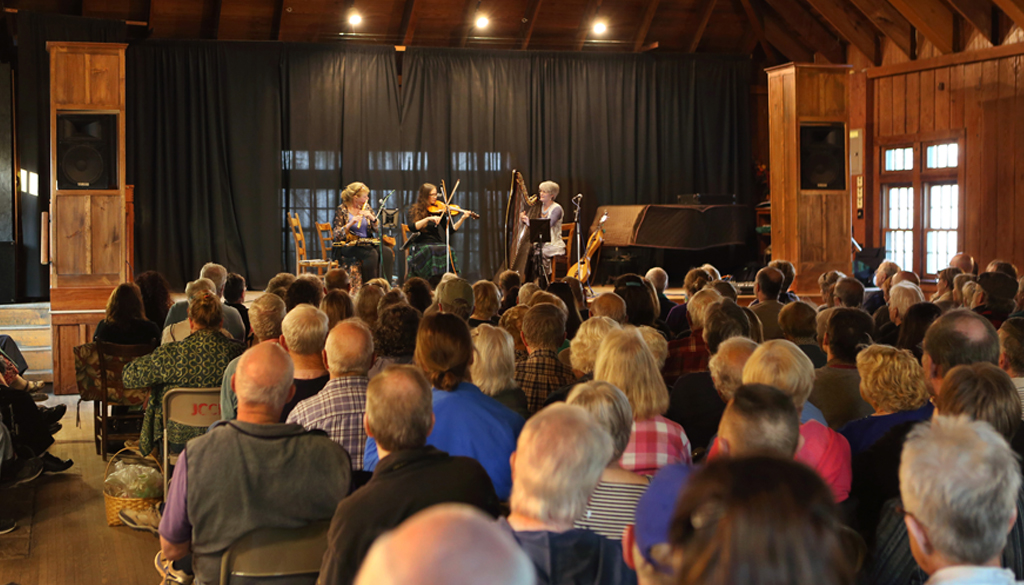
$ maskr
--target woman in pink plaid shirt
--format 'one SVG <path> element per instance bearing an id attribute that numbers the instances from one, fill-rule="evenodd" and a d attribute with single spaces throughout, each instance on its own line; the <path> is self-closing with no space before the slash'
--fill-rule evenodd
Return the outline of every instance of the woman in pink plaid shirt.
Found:
<path id="1" fill-rule="evenodd" d="M 620 461 L 622 468 L 644 475 L 653 475 L 660 468 L 670 464 L 691 462 L 691 449 L 689 440 L 680 425 L 661 416 L 668 410 L 670 396 L 655 359 L 637 328 L 628 326 L 619 331 L 611 331 L 600 345 L 593 379 L 608 382 L 621 389 L 628 399 L 633 412 L 633 426 L 630 440 Z"/>

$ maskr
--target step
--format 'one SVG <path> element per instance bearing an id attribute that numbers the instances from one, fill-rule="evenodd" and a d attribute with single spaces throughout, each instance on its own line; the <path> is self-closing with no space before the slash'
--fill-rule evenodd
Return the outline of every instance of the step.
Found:
<path id="1" fill-rule="evenodd" d="M 51 346 L 52 342 L 52 331 L 50 326 L 34 326 L 30 327 L 6 327 L 0 328 L 0 334 L 5 334 L 10 336 L 16 343 L 20 349 L 33 348 L 47 348 Z"/>
<path id="2" fill-rule="evenodd" d="M 52 369 L 38 370 L 27 370 L 23 376 L 26 380 L 33 381 L 42 381 L 52 383 L 53 381 L 53 370 Z"/>
<path id="3" fill-rule="evenodd" d="M 0 331 L 8 327 L 33 326 L 50 326 L 49 303 L 29 303 L 14 305 L 0 306 Z"/>
<path id="4" fill-rule="evenodd" d="M 53 360 L 51 348 L 22 348 L 22 354 L 26 361 L 29 371 L 47 370 L 53 368 Z"/>

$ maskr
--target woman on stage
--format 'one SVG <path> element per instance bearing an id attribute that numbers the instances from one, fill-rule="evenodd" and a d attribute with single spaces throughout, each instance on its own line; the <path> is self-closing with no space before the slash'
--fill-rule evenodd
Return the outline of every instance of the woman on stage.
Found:
<path id="1" fill-rule="evenodd" d="M 552 181 L 545 181 L 539 184 L 539 198 L 541 205 L 540 218 L 549 220 L 551 228 L 550 241 L 542 246 L 542 265 L 539 270 L 534 265 L 532 274 L 539 276 L 538 272 L 546 277 L 551 274 L 551 258 L 555 256 L 563 256 L 566 252 L 566 246 L 563 240 L 561 231 L 564 212 L 562 207 L 554 201 L 559 192 L 559 185 Z M 520 214 L 520 219 L 524 224 L 529 225 L 530 219 L 525 212 Z M 531 274 L 529 268 L 526 273 Z"/>
<path id="2" fill-rule="evenodd" d="M 368 204 L 369 188 L 361 182 L 352 182 L 341 193 L 342 203 L 337 208 L 332 225 L 333 229 L 333 258 L 347 267 L 357 260 L 361 262 L 361 273 L 363 282 L 382 276 L 390 282 L 394 257 L 394 252 L 390 247 L 384 246 L 383 251 L 384 275 L 379 274 L 379 266 L 381 250 L 379 242 L 375 245 L 365 240 L 377 237 L 374 228 L 377 223 L 375 214 Z"/>
<path id="3" fill-rule="evenodd" d="M 437 188 L 432 184 L 426 183 L 421 186 L 417 200 L 410 209 L 408 219 L 409 234 L 418 233 L 417 239 L 413 242 L 408 262 L 408 277 L 418 276 L 426 279 L 435 287 L 438 283 L 442 275 L 449 270 L 448 247 L 445 241 L 445 229 L 448 224 L 448 217 L 445 213 L 443 202 L 439 202 Z M 471 212 L 464 212 L 451 226 L 452 233 L 458 230 Z M 452 255 L 452 265 L 455 265 L 454 253 Z"/>

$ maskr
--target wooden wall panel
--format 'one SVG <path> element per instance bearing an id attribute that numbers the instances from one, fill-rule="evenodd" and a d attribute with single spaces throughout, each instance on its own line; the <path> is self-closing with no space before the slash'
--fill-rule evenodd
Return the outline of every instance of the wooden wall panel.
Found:
<path id="1" fill-rule="evenodd" d="M 95 196 L 90 198 L 91 229 L 90 242 L 92 272 L 98 274 L 112 275 L 116 278 L 121 269 L 122 229 L 124 222 L 121 195 Z"/>
<path id="2" fill-rule="evenodd" d="M 921 71 L 920 84 L 919 107 L 920 113 L 919 132 L 932 132 L 935 128 L 935 70 Z"/>
<path id="3" fill-rule="evenodd" d="M 1014 177 L 1015 205 L 1018 213 L 1024 213 L 1024 121 L 1020 117 L 1020 113 L 1024 111 L 1024 56 L 1016 56 L 1015 61 L 1015 68 L 1016 74 L 1014 104 L 1013 111 L 1017 113 L 1015 117 L 1014 145 L 1013 150 L 1015 159 L 1014 170 Z M 1012 259 L 1019 269 L 1024 269 L 1024 228 L 1017 226 L 1012 249 L 1014 253 Z"/>
<path id="4" fill-rule="evenodd" d="M 982 229 L 980 236 L 980 246 L 975 256 L 983 265 L 996 254 L 997 243 L 996 239 L 997 205 L 996 190 L 998 140 L 1000 121 L 997 101 L 999 94 L 998 88 L 999 72 L 998 60 L 985 61 L 982 66 L 982 77 L 981 96 L 983 133 L 982 138 L 983 157 L 982 162 L 982 179 L 981 192 L 977 194 L 978 205 L 972 210 L 982 214 L 982 218 L 979 223 Z"/>
<path id="5" fill-rule="evenodd" d="M 1014 126 L 1021 123 L 1020 118 L 1024 111 L 1014 110 L 1015 102 L 1015 88 L 1016 84 L 1015 59 L 999 59 L 997 111 L 998 121 L 998 131 L 997 144 L 1006 146 L 996 149 L 993 156 L 996 160 L 996 189 L 995 195 L 997 218 L 997 233 L 996 244 L 993 252 L 997 257 L 1003 250 L 1010 251 L 1010 247 L 1003 243 L 1013 243 L 1016 225 L 1020 223 L 1021 218 L 1016 215 L 1014 184 L 1014 174 L 1015 156 L 1011 147 L 1014 143 Z"/>
<path id="6" fill-rule="evenodd" d="M 121 58 L 118 54 L 96 54 L 87 56 L 87 64 L 89 71 L 89 86 L 88 104 L 100 107 L 107 107 L 121 104 L 123 80 L 120 72 Z"/>
<path id="7" fill-rule="evenodd" d="M 950 68 L 949 73 L 949 128 L 954 129 L 964 128 L 964 112 L 963 83 L 964 65 L 955 65 Z"/>
<path id="8" fill-rule="evenodd" d="M 891 110 L 891 134 L 906 134 L 906 76 L 900 75 L 892 77 L 891 93 L 892 99 L 890 108 Z"/>
<path id="9" fill-rule="evenodd" d="M 59 260 L 61 268 L 60 274 L 88 274 L 90 270 L 90 255 L 91 216 L 89 203 L 90 197 L 84 196 L 57 198 L 53 203 L 55 213 L 54 222 L 54 236 L 52 257 Z"/>
<path id="10" fill-rule="evenodd" d="M 906 75 L 906 95 L 904 100 L 906 112 L 906 134 L 915 134 L 919 131 L 920 125 L 920 75 L 917 71 Z"/>
<path id="11" fill-rule="evenodd" d="M 58 104 L 84 104 L 88 102 L 88 90 L 87 77 L 88 66 L 86 54 L 61 51 L 53 53 L 54 65 L 55 69 L 68 72 L 51 83 L 51 99 Z"/>
<path id="12" fill-rule="evenodd" d="M 971 63 L 964 66 L 964 86 L 966 135 L 965 140 L 967 173 L 966 181 L 965 205 L 962 216 L 964 229 L 964 251 L 980 251 L 982 226 L 980 222 L 980 214 L 976 211 L 980 201 L 979 196 L 983 189 L 983 175 L 973 170 L 980 168 L 984 152 L 981 96 L 982 76 L 982 63 Z"/>
<path id="13" fill-rule="evenodd" d="M 877 79 L 878 107 L 879 110 L 878 114 L 877 127 L 879 135 L 886 136 L 893 134 L 892 113 L 892 78 Z"/>

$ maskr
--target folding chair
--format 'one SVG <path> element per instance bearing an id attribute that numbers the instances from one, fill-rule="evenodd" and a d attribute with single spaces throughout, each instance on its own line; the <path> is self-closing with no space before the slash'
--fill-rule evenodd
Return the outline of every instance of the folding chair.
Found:
<path id="1" fill-rule="evenodd" d="M 327 534 L 331 521 L 321 521 L 299 528 L 265 528 L 254 530 L 234 542 L 222 556 L 220 584 L 229 585 L 232 576 L 243 577 L 248 584 L 261 578 L 270 579 L 288 576 L 308 575 L 310 585 L 317 581 L 323 557 L 328 545 Z"/>
<path id="2" fill-rule="evenodd" d="M 170 476 L 170 469 L 169 464 L 176 462 L 177 456 L 172 462 L 169 452 L 168 425 L 172 421 L 178 424 L 196 427 L 208 427 L 221 419 L 220 399 L 220 387 L 215 388 L 174 388 L 167 391 L 163 397 L 163 444 L 162 463 L 164 471 L 164 495 L 166 499 Z"/>

